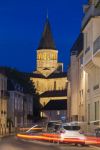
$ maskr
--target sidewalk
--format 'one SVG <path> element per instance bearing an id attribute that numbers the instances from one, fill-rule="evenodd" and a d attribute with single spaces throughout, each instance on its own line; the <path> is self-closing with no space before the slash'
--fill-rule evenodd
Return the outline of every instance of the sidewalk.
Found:
<path id="1" fill-rule="evenodd" d="M 1 135 L 0 134 L 0 138 L 2 138 L 12 136 L 16 135 L 16 133 L 9 133 L 11 134 Z"/>

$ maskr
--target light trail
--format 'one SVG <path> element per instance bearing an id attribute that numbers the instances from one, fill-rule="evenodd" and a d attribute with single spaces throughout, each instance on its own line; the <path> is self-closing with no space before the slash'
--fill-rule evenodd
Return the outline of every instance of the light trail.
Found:
<path id="1" fill-rule="evenodd" d="M 86 137 L 85 141 L 84 139 L 72 138 L 67 138 L 62 140 L 59 135 L 53 134 L 43 133 L 45 134 L 37 135 L 32 135 L 18 134 L 17 135 L 18 138 L 26 139 L 35 140 L 39 140 L 53 142 L 57 142 L 72 143 L 79 143 L 81 144 L 92 145 L 90 144 L 95 145 L 100 145 L 100 138 L 92 137 Z"/>
<path id="2" fill-rule="evenodd" d="M 25 131 L 30 129 L 30 128 L 19 128 L 19 131 Z M 35 128 L 37 127 L 31 129 L 33 131 L 36 130 L 42 130 L 44 128 Z"/>

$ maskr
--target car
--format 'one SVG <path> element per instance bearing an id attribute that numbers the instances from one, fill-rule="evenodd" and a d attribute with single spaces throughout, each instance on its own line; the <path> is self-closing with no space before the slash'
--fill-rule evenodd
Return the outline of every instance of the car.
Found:
<path id="1" fill-rule="evenodd" d="M 53 132 L 56 132 L 59 127 L 62 123 L 60 120 L 52 120 L 48 122 L 46 126 L 46 132 L 51 132 L 49 133 Z"/>
<path id="2" fill-rule="evenodd" d="M 58 131 L 56 132 L 60 135 L 61 141 L 64 141 L 64 139 L 77 139 L 81 144 L 81 141 L 83 141 L 81 145 L 85 145 L 85 141 L 86 139 L 85 135 L 80 132 L 80 126 L 71 124 L 69 123 L 63 123 L 65 124 L 62 123 L 59 127 Z"/>
<path id="3" fill-rule="evenodd" d="M 99 127 L 95 129 L 96 137 L 100 137 L 100 127 Z"/>

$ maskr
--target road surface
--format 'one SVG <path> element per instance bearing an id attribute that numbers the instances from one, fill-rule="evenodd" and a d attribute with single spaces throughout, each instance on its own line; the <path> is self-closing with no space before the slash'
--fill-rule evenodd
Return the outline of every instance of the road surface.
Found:
<path id="1" fill-rule="evenodd" d="M 24 141 L 20 140 L 13 136 L 9 136 L 11 137 L 7 137 L 0 139 L 0 150 L 96 150 L 96 147 L 92 147 L 90 146 L 91 147 L 83 146 L 85 147 L 78 146 L 74 146 L 66 144 L 67 145 L 61 144 L 54 144 L 45 142 L 41 142 L 37 141 L 39 142 L 36 141 L 32 142 Z"/>

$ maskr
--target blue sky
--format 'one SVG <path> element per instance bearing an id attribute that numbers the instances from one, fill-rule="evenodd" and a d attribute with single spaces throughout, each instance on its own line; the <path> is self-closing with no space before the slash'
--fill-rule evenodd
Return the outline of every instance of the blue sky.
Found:
<path id="1" fill-rule="evenodd" d="M 71 0 L 73 1 L 65 0 L 1 0 L 0 3 L 0 66 L 9 66 L 15 68 L 16 68 L 22 71 L 31 72 L 35 70 L 36 62 L 36 50 L 38 46 L 43 30 L 46 18 L 47 11 L 48 9 L 48 14 L 55 43 L 57 48 L 59 52 L 59 62 L 64 62 L 64 69 L 66 72 L 69 61 L 70 48 L 71 48 L 81 30 L 81 22 L 83 15 L 83 10 L 82 12 L 83 4 L 86 4 L 87 0 Z"/>

